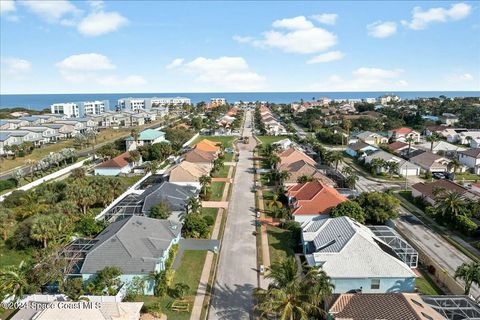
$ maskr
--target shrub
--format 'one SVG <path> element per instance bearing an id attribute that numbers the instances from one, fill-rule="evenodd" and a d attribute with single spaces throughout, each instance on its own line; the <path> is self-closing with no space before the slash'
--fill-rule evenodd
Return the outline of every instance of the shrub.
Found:
<path id="1" fill-rule="evenodd" d="M 346 216 L 354 219 L 360 223 L 365 223 L 366 218 L 365 213 L 363 209 L 357 202 L 351 201 L 347 201 L 339 204 L 331 210 L 330 215 L 333 217 L 337 217 Z"/>
<path id="2" fill-rule="evenodd" d="M 17 181 L 16 179 L 9 179 L 7 180 L 0 180 L 0 192 L 6 190 L 11 189 L 16 187 L 18 182 Z"/>
<path id="3" fill-rule="evenodd" d="M 204 216 L 203 218 L 208 226 L 211 226 L 215 224 L 215 219 L 211 216 Z"/>
<path id="4" fill-rule="evenodd" d="M 478 227 L 477 228 L 477 224 L 467 217 L 462 215 L 459 216 L 458 217 L 457 215 L 455 228 L 469 236 L 473 235 L 476 231 Z"/>

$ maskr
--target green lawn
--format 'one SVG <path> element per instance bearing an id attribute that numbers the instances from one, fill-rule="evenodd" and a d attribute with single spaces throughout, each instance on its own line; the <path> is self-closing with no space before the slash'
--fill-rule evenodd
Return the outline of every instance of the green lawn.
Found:
<path id="1" fill-rule="evenodd" d="M 269 144 L 282 140 L 286 138 L 289 138 L 289 136 L 257 136 L 257 137 L 262 143 L 263 144 Z"/>
<path id="2" fill-rule="evenodd" d="M 294 256 L 294 248 L 295 244 L 293 240 L 291 235 L 291 231 L 286 230 L 271 226 L 267 226 L 267 230 L 269 245 L 270 255 L 270 259 L 272 264 L 278 261 L 287 257 Z"/>
<path id="3" fill-rule="evenodd" d="M 455 176 L 455 180 L 460 182 L 464 180 L 473 181 L 480 181 L 480 175 L 472 174 L 474 173 L 470 173 L 466 172 L 468 173 L 456 173 Z"/>
<path id="4" fill-rule="evenodd" d="M 31 255 L 27 251 L 11 250 L 5 247 L 3 240 L 0 240 L 0 268 L 11 265 L 18 265 L 22 260 L 26 260 L 30 259 Z"/>
<path id="5" fill-rule="evenodd" d="M 125 185 L 130 186 L 134 185 L 137 182 L 144 177 L 141 175 L 135 176 L 122 176 L 117 178 L 121 179 L 125 184 Z"/>
<path id="6" fill-rule="evenodd" d="M 228 174 L 230 167 L 231 166 L 225 165 L 217 171 L 213 173 L 212 177 L 219 178 L 227 178 L 228 176 Z"/>
<path id="7" fill-rule="evenodd" d="M 210 199 L 212 201 L 220 201 L 222 198 L 223 193 L 225 186 L 225 182 L 220 182 L 214 181 L 213 183 L 212 181 L 211 187 L 212 193 Z"/>
<path id="8" fill-rule="evenodd" d="M 211 216 L 213 219 L 213 221 L 216 221 L 217 216 L 218 212 L 218 209 L 216 208 L 202 208 L 201 213 L 204 216 Z M 211 227 L 210 225 L 210 234 L 211 236 L 214 227 L 214 223 Z"/>
<path id="9" fill-rule="evenodd" d="M 441 295 L 445 294 L 443 292 L 431 278 L 431 277 L 420 269 L 416 269 L 418 270 L 422 273 L 422 277 L 420 277 L 416 278 L 416 282 L 415 284 L 420 294 L 431 295 Z"/>
<path id="10" fill-rule="evenodd" d="M 189 145 L 191 146 L 195 145 L 195 144 L 204 139 L 207 139 L 211 141 L 217 142 L 221 142 L 224 146 L 225 147 L 233 147 L 233 140 L 237 137 L 233 136 L 206 136 L 200 135 Z"/>
<path id="11" fill-rule="evenodd" d="M 168 295 L 164 297 L 144 296 L 139 297 L 138 301 L 142 301 L 147 307 L 153 303 L 160 302 L 162 307 L 162 312 L 167 315 L 168 319 L 185 320 L 190 319 L 190 315 L 201 275 L 206 256 L 207 251 L 193 251 L 187 250 L 182 257 L 179 268 L 176 270 L 173 284 L 180 283 L 186 283 L 190 288 L 188 295 L 186 298 L 190 304 L 189 312 L 177 312 L 170 310 L 170 306 L 174 300 L 173 298 Z"/>
<path id="12" fill-rule="evenodd" d="M 225 153 L 224 157 L 224 161 L 227 162 L 232 162 L 234 157 L 234 153 Z"/>

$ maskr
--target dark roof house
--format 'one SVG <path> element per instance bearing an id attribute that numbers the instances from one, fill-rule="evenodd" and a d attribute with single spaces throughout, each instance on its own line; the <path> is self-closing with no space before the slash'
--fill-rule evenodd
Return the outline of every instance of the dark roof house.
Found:
<path id="1" fill-rule="evenodd" d="M 149 191 L 147 195 L 145 196 L 142 208 L 142 213 L 148 213 L 153 206 L 161 202 L 166 202 L 169 206 L 172 211 L 184 211 L 187 203 L 188 199 L 192 197 L 197 197 L 199 192 L 197 188 L 192 186 L 184 186 L 168 182 L 163 182 L 162 184 L 153 190 Z"/>

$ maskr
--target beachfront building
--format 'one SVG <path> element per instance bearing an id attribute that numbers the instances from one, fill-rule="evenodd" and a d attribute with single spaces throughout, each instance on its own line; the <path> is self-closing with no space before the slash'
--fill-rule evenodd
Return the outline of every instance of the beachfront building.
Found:
<path id="1" fill-rule="evenodd" d="M 184 97 L 163 97 L 141 98 L 136 98 L 131 97 L 119 99 L 117 103 L 117 107 L 122 110 L 128 110 L 136 112 L 143 110 L 149 110 L 152 108 L 170 106 L 179 106 L 185 104 L 191 104 L 191 99 Z"/>
<path id="2" fill-rule="evenodd" d="M 59 114 L 63 115 L 68 118 L 75 118 L 101 114 L 109 110 L 109 100 L 104 100 L 100 101 L 96 101 L 74 102 L 60 103 L 56 103 L 51 105 L 51 114 Z"/>

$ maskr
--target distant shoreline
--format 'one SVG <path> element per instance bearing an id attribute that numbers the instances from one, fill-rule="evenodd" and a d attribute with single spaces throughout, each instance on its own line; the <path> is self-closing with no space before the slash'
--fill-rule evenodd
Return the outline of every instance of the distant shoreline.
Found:
<path id="1" fill-rule="evenodd" d="M 4 94 L 0 95 L 0 108 L 7 108 L 22 107 L 33 110 L 41 110 L 49 107 L 52 103 L 81 101 L 92 100 L 110 100 L 110 106 L 115 106 L 118 99 L 129 97 L 153 97 L 182 96 L 190 98 L 193 104 L 202 101 L 208 101 L 213 97 L 225 97 L 230 102 L 241 101 L 267 101 L 277 103 L 288 103 L 302 100 L 309 101 L 323 97 L 327 97 L 333 99 L 343 99 L 350 98 L 354 99 L 373 98 L 377 98 L 385 94 L 392 93 L 397 95 L 402 99 L 427 98 L 443 95 L 450 98 L 457 97 L 480 97 L 480 91 L 376 91 L 371 92 L 237 92 L 177 93 L 95 93 L 73 94 Z"/>

